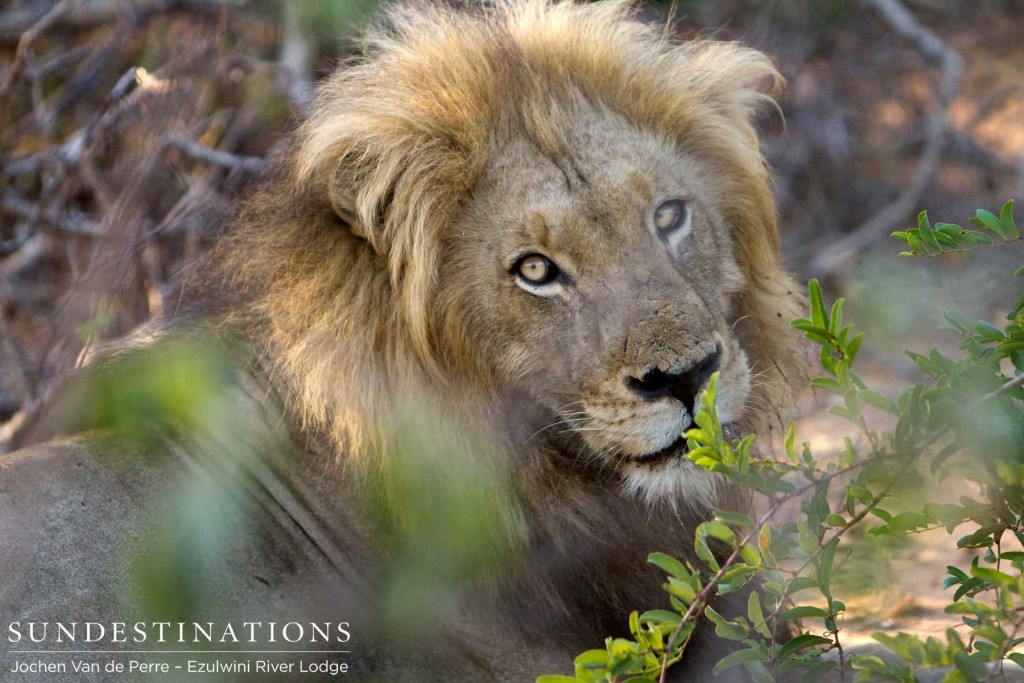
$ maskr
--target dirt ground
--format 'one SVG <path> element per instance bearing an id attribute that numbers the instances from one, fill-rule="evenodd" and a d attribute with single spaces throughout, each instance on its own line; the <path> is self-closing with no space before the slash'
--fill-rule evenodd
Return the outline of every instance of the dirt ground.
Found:
<path id="1" fill-rule="evenodd" d="M 977 550 L 956 548 L 955 540 L 969 531 L 957 529 L 950 535 L 943 528 L 901 537 L 873 537 L 856 532 L 840 546 L 833 584 L 835 596 L 848 606 L 841 640 L 846 646 L 872 642 L 871 635 L 874 631 L 906 632 L 922 636 L 942 636 L 948 628 L 966 630 L 959 616 L 945 614 L 943 610 L 952 601 L 954 589 L 944 590 L 943 585 L 949 564 L 968 571 Z M 830 395 L 809 390 L 800 399 L 801 414 L 796 424 L 797 442 L 809 442 L 813 453 L 822 456 L 838 455 L 845 436 L 856 437 L 856 428 L 841 418 L 826 412 L 828 406 L 841 404 Z M 962 483 L 951 480 L 940 482 L 922 480 L 922 489 L 895 496 L 884 505 L 889 510 L 913 509 L 924 502 L 955 502 L 960 495 L 973 493 L 963 489 Z M 886 364 L 869 360 L 860 372 L 867 385 L 890 396 L 905 386 Z M 871 414 L 872 426 L 882 431 L 886 429 L 885 415 Z M 913 379 L 913 370 L 904 371 L 908 380 Z M 870 527 L 872 517 L 863 522 Z"/>

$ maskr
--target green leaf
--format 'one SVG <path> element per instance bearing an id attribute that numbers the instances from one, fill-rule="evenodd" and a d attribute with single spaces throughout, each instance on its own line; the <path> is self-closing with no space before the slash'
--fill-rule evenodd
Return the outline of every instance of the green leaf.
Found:
<path id="1" fill-rule="evenodd" d="M 715 625 L 716 634 L 720 637 L 730 640 L 743 640 L 749 636 L 747 629 L 740 625 L 727 620 L 709 605 L 705 607 L 705 614 Z"/>
<path id="2" fill-rule="evenodd" d="M 575 677 L 560 675 L 542 675 L 536 678 L 536 683 L 584 683 L 583 679 Z"/>
<path id="3" fill-rule="evenodd" d="M 845 387 L 835 379 L 827 377 L 816 377 L 810 381 L 811 386 L 825 390 L 832 393 L 841 394 L 845 393 Z"/>
<path id="4" fill-rule="evenodd" d="M 792 620 L 812 617 L 819 618 L 824 618 L 829 615 L 824 609 L 812 606 L 799 606 L 783 611 L 778 617 L 780 621 Z"/>
<path id="5" fill-rule="evenodd" d="M 921 212 L 919 215 L 918 225 L 919 233 L 921 240 L 937 249 L 941 249 L 938 242 L 935 237 L 928 221 L 927 212 Z"/>
<path id="6" fill-rule="evenodd" d="M 830 645 L 834 642 L 831 639 L 807 633 L 795 637 L 786 642 L 779 651 L 779 657 L 783 659 L 802 650 L 819 645 Z"/>
<path id="7" fill-rule="evenodd" d="M 591 667 L 596 664 L 607 665 L 609 654 L 607 650 L 601 649 L 592 649 L 583 652 L 575 658 L 574 663 L 575 667 Z"/>
<path id="8" fill-rule="evenodd" d="M 1006 337 L 1003 331 L 986 321 L 979 321 L 976 325 L 977 334 L 982 337 L 982 340 L 986 342 L 999 342 L 1004 341 Z"/>
<path id="9" fill-rule="evenodd" d="M 791 322 L 791 327 L 802 331 L 811 339 L 819 342 L 823 344 L 830 344 L 831 340 L 827 329 L 821 325 L 801 319 L 796 319 Z"/>
<path id="10" fill-rule="evenodd" d="M 914 254 L 919 255 L 929 255 L 930 253 L 923 242 L 912 234 L 908 234 L 908 243 Z"/>
<path id="11" fill-rule="evenodd" d="M 659 552 L 655 552 L 648 555 L 648 562 L 658 567 L 671 576 L 683 579 L 687 578 L 689 574 L 682 562 L 664 553 Z"/>
<path id="12" fill-rule="evenodd" d="M 819 588 L 817 581 L 814 578 L 805 576 L 799 576 L 792 579 L 789 583 L 789 593 L 794 594 L 802 590 L 813 588 Z"/>
<path id="13" fill-rule="evenodd" d="M 818 571 L 817 573 L 822 592 L 827 597 L 831 597 L 830 585 L 830 581 L 835 554 L 838 547 L 839 538 L 834 538 L 822 549 Z"/>
<path id="14" fill-rule="evenodd" d="M 855 425 L 859 427 L 861 426 L 861 418 L 858 412 L 852 411 L 847 408 L 839 406 L 833 406 L 827 409 L 827 412 L 844 418 L 851 422 Z"/>
<path id="15" fill-rule="evenodd" d="M 856 357 L 864 337 L 864 333 L 858 333 L 849 343 L 846 348 L 846 354 L 851 364 Z"/>
<path id="16" fill-rule="evenodd" d="M 970 222 L 977 226 L 985 228 L 1005 239 L 1006 237 L 1006 232 L 999 219 L 993 213 L 979 208 L 976 212 L 976 217 L 970 219 Z"/>
<path id="17" fill-rule="evenodd" d="M 916 679 L 907 665 L 901 662 L 887 662 L 876 656 L 866 655 L 854 655 L 851 661 L 852 668 L 858 672 L 853 683 L 873 681 L 893 681 L 899 683 L 914 683 Z"/>
<path id="18" fill-rule="evenodd" d="M 832 309 L 829 322 L 829 331 L 834 335 L 838 335 L 842 327 L 843 312 L 844 298 L 838 298 L 834 303 Z"/>
<path id="19" fill-rule="evenodd" d="M 829 526 L 840 528 L 844 528 L 847 524 L 846 520 L 843 516 L 836 513 L 831 513 L 827 515 L 825 520 L 825 524 Z"/>
<path id="20" fill-rule="evenodd" d="M 753 528 L 755 524 L 754 520 L 748 515 L 733 511 L 720 511 L 715 514 L 715 519 L 729 525 L 744 528 Z"/>
<path id="21" fill-rule="evenodd" d="M 687 606 L 692 603 L 696 596 L 696 589 L 688 582 L 670 576 L 668 583 L 663 585 L 666 591 L 680 600 Z"/>
<path id="22" fill-rule="evenodd" d="M 748 598 L 747 615 L 751 623 L 759 634 L 766 638 L 771 638 L 771 632 L 765 623 L 765 619 L 762 608 L 759 595 L 756 591 L 752 591 Z"/>
<path id="23" fill-rule="evenodd" d="M 767 653 L 760 649 L 750 648 L 751 649 L 738 650 L 729 654 L 718 662 L 713 669 L 713 675 L 717 676 L 722 672 L 734 666 L 751 662 L 766 662 L 770 661 L 770 657 Z"/>
<path id="24" fill-rule="evenodd" d="M 735 533 L 727 525 L 715 520 L 702 523 L 698 528 L 697 533 L 706 535 L 729 544 L 734 544 L 736 541 Z"/>
<path id="25" fill-rule="evenodd" d="M 663 610 L 657 609 L 644 612 L 639 617 L 640 623 L 664 624 L 677 624 L 681 619 L 681 615 L 667 610 Z"/>
<path id="26" fill-rule="evenodd" d="M 785 451 L 791 462 L 795 463 L 798 461 L 795 449 L 795 421 L 789 423 L 790 424 L 785 437 L 784 445 Z"/>
<path id="27" fill-rule="evenodd" d="M 962 334 L 970 334 L 974 332 L 975 321 L 968 316 L 955 309 L 944 309 L 943 314 L 944 318 L 960 331 Z"/>
<path id="28" fill-rule="evenodd" d="M 1016 588 L 1017 580 L 1010 575 L 993 568 L 979 567 L 972 567 L 971 574 L 975 577 L 994 585 L 1000 586 L 1005 589 Z"/>
<path id="29" fill-rule="evenodd" d="M 968 575 L 962 570 L 955 566 L 951 565 L 946 566 L 947 573 L 963 582 L 968 579 Z"/>
<path id="30" fill-rule="evenodd" d="M 1013 200 L 1011 199 L 1004 204 L 1001 210 L 999 220 L 1007 235 L 1014 239 L 1020 238 L 1020 234 L 1014 222 L 1012 215 L 1012 210 Z"/>
<path id="31" fill-rule="evenodd" d="M 861 390 L 859 393 L 861 398 L 868 403 L 887 412 L 898 414 L 892 401 L 879 393 L 872 390 Z"/>
<path id="32" fill-rule="evenodd" d="M 811 279 L 808 283 L 811 305 L 812 323 L 819 328 L 827 328 L 828 324 L 828 315 L 824 303 L 822 291 L 819 281 L 816 279 Z"/>
<path id="33" fill-rule="evenodd" d="M 967 230 L 965 233 L 965 237 L 970 237 L 970 238 L 974 244 L 982 244 L 993 245 L 993 240 L 988 235 L 977 231 Z"/>
<path id="34" fill-rule="evenodd" d="M 720 569 L 718 562 L 708 546 L 706 538 L 698 533 L 695 539 L 694 546 L 697 557 L 703 561 L 716 572 Z"/>
<path id="35" fill-rule="evenodd" d="M 989 674 L 988 669 L 983 658 L 976 656 L 984 653 L 976 653 L 976 655 L 969 656 L 963 653 L 957 653 L 954 657 L 954 664 L 958 670 L 962 672 L 969 680 L 976 681 L 983 681 L 987 679 Z"/>

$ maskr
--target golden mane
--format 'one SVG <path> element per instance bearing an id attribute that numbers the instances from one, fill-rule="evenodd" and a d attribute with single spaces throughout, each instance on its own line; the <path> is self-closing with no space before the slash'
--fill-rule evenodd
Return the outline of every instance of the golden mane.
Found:
<path id="1" fill-rule="evenodd" d="M 266 343 L 273 376 L 283 382 L 306 424 L 327 429 L 347 449 L 360 443 L 382 405 L 387 387 L 439 375 L 435 328 L 445 320 L 433 304 L 444 233 L 482 173 L 494 143 L 519 130 L 555 153 L 563 144 L 562 125 L 578 100 L 615 112 L 639 128 L 651 131 L 708 160 L 729 201 L 722 207 L 748 287 L 737 301 L 738 329 L 754 371 L 764 373 L 755 389 L 756 426 L 770 425 L 788 412 L 790 383 L 800 372 L 804 358 L 787 322 L 798 313 L 800 299 L 779 262 L 775 213 L 766 170 L 750 118 L 781 86 L 781 77 L 764 54 L 733 43 L 708 41 L 676 42 L 667 30 L 640 24 L 627 0 L 587 4 L 566 1 L 526 0 L 473 10 L 421 5 L 392 9 L 377 28 L 366 33 L 362 56 L 342 65 L 319 89 L 313 111 L 277 164 L 278 180 L 251 200 L 218 251 L 229 276 L 248 296 L 250 313 Z M 352 230 L 339 229 L 339 214 L 346 217 Z"/>

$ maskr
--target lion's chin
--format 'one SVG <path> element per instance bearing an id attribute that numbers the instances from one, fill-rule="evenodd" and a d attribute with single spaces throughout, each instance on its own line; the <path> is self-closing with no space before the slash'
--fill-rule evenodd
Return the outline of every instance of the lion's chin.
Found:
<path id="1" fill-rule="evenodd" d="M 667 446 L 624 462 L 621 466 L 624 490 L 627 495 L 639 498 L 651 505 L 664 502 L 674 505 L 682 504 L 694 508 L 710 509 L 717 506 L 720 490 L 718 477 L 684 458 L 689 449 L 685 437 L 681 436 Z M 722 425 L 725 438 L 731 440 L 740 436 L 735 424 Z"/>
<path id="2" fill-rule="evenodd" d="M 666 503 L 674 507 L 687 507 L 694 510 L 709 510 L 717 507 L 719 496 L 719 478 L 678 454 L 661 457 L 655 462 L 630 461 L 620 466 L 624 494 L 639 499 L 652 506 Z"/>

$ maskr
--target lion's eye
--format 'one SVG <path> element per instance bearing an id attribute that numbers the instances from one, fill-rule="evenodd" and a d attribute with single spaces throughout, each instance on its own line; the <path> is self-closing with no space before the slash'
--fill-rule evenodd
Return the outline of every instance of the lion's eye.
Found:
<path id="1" fill-rule="evenodd" d="M 654 214 L 654 220 L 656 228 L 663 234 L 667 234 L 676 230 L 685 224 L 688 218 L 688 209 L 686 203 L 682 200 L 674 199 L 664 202 L 658 206 Z"/>
<path id="2" fill-rule="evenodd" d="M 527 283 L 533 285 L 542 285 L 547 284 L 555 280 L 559 273 L 558 267 L 548 258 L 539 254 L 530 254 L 521 258 L 514 267 L 515 274 Z"/>

